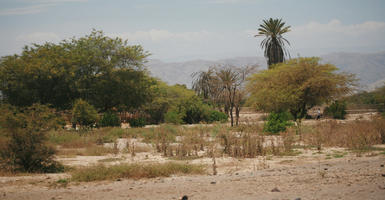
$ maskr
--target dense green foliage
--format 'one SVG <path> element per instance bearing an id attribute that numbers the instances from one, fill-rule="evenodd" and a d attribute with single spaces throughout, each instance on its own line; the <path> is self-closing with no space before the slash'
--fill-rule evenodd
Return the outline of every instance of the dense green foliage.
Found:
<path id="1" fill-rule="evenodd" d="M 103 127 L 120 127 L 121 123 L 119 116 L 114 112 L 110 111 L 104 113 L 101 119 L 98 123 L 98 126 Z"/>
<path id="2" fill-rule="evenodd" d="M 171 110 L 167 112 L 164 117 L 166 119 L 164 119 L 166 123 L 179 124 L 183 124 L 183 113 L 180 113 L 174 110 Z"/>
<path id="3" fill-rule="evenodd" d="M 285 26 L 285 22 L 282 22 L 282 19 L 274 19 L 270 18 L 269 20 L 263 20 L 263 22 L 258 29 L 258 36 L 265 36 L 265 39 L 261 42 L 261 46 L 264 51 L 264 55 L 267 60 L 267 64 L 269 69 L 275 64 L 283 62 L 285 60 L 285 56 L 287 52 L 285 48 L 285 43 L 291 44 L 286 39 L 282 37 L 282 33 L 283 34 L 290 31 L 290 26 Z"/>
<path id="4" fill-rule="evenodd" d="M 165 117 L 166 113 L 174 109 L 174 107 L 189 98 L 190 98 L 196 95 L 193 91 L 189 90 L 183 85 L 176 85 L 170 86 L 165 83 L 159 80 L 156 85 L 153 86 L 154 96 L 153 101 L 149 103 L 144 106 L 144 111 L 150 116 L 148 120 L 149 123 L 156 124 L 165 122 Z"/>
<path id="5" fill-rule="evenodd" d="M 318 58 L 299 58 L 287 61 L 287 62 L 278 64 L 273 68 L 269 70 L 265 70 L 253 75 L 249 80 L 247 88 L 250 93 L 248 103 L 260 110 L 269 112 L 273 111 L 276 112 L 289 111 L 295 120 L 305 118 L 307 110 L 316 105 L 320 105 L 323 103 L 332 101 L 350 92 L 355 80 L 353 75 L 345 74 L 336 72 L 338 68 L 330 64 L 320 64 Z"/>
<path id="6" fill-rule="evenodd" d="M 335 119 L 345 119 L 345 115 L 347 114 L 346 109 L 346 102 L 344 101 L 340 101 L 336 100 L 338 101 L 333 102 L 330 106 L 326 107 L 324 111 L 325 115 L 331 117 Z"/>
<path id="7" fill-rule="evenodd" d="M 95 108 L 87 102 L 81 99 L 79 99 L 75 101 L 72 112 L 72 122 L 78 124 L 83 128 L 91 127 L 98 121 L 99 117 L 97 112 Z"/>
<path id="8" fill-rule="evenodd" d="M 266 132 L 273 133 L 277 133 L 285 131 L 287 126 L 291 126 L 294 124 L 288 120 L 292 120 L 292 116 L 287 112 L 278 112 L 280 113 L 271 112 L 268 117 L 267 120 L 268 121 L 264 124 L 264 128 L 263 131 Z"/>
<path id="9" fill-rule="evenodd" d="M 128 120 L 128 121 L 130 125 L 130 127 L 144 127 L 146 125 L 146 121 L 145 117 L 135 117 L 137 118 L 132 118 Z"/>
<path id="10" fill-rule="evenodd" d="M 49 104 L 58 109 L 69 109 L 76 98 L 81 98 L 93 105 L 99 110 L 104 111 L 114 108 L 129 110 L 140 106 L 151 100 L 151 87 L 154 83 L 153 79 L 149 77 L 143 67 L 146 58 L 149 54 L 143 50 L 141 46 L 131 46 L 119 38 L 112 39 L 106 36 L 100 31 L 93 31 L 91 34 L 77 39 L 65 40 L 58 44 L 48 43 L 41 45 L 26 46 L 20 55 L 15 55 L 3 57 L 0 62 L 0 89 L 5 97 L 5 101 L 13 105 L 20 106 L 28 106 L 34 103 Z"/>
<path id="11" fill-rule="evenodd" d="M 209 111 L 209 113 L 207 121 L 208 123 L 215 122 L 226 122 L 228 121 L 228 117 L 225 113 L 214 110 L 210 110 L 212 111 Z"/>
<path id="12" fill-rule="evenodd" d="M 183 85 L 178 85 L 170 86 L 158 80 L 158 84 L 154 86 L 155 95 L 153 101 L 147 104 L 144 108 L 145 113 L 149 114 L 148 123 L 160 123 L 164 122 L 176 124 L 182 124 L 186 123 L 190 124 L 197 123 L 204 121 L 204 122 L 223 121 L 223 116 L 218 120 L 214 118 L 212 120 L 210 116 L 215 110 L 205 103 L 203 101 L 201 98 L 195 95 L 194 91 L 188 89 Z"/>
<path id="13" fill-rule="evenodd" d="M 0 147 L 0 167 L 4 170 L 11 171 L 34 172 L 55 172 L 62 171 L 63 168 L 60 164 L 53 160 L 54 155 L 56 151 L 55 148 L 47 144 L 47 132 L 53 128 L 57 128 L 62 125 L 61 120 L 55 113 L 54 111 L 43 105 L 34 104 L 31 107 L 19 109 L 12 106 L 3 105 L 0 109 L 1 114 L 0 119 L 1 133 L 6 135 L 8 139 L 4 145 Z"/>

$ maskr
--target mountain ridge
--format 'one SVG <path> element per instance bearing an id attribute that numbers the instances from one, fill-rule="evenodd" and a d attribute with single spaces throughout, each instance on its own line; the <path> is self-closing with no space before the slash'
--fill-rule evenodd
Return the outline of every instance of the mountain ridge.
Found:
<path id="1" fill-rule="evenodd" d="M 190 88 L 191 86 L 192 79 L 191 75 L 195 72 L 206 70 L 211 66 L 226 65 L 242 66 L 253 65 L 259 65 L 258 70 L 267 69 L 265 57 L 235 57 L 233 58 L 229 58 L 217 60 L 209 60 L 199 59 L 180 62 L 164 62 L 158 59 L 150 59 L 146 65 L 151 75 L 159 78 L 169 84 L 184 84 Z M 333 64 L 338 67 L 340 71 L 350 73 L 356 74 L 356 76 L 359 80 L 360 89 L 367 90 L 372 90 L 377 87 L 382 86 L 385 82 L 385 51 L 373 53 L 356 53 L 342 52 L 325 54 L 320 56 L 322 63 L 328 63 Z"/>

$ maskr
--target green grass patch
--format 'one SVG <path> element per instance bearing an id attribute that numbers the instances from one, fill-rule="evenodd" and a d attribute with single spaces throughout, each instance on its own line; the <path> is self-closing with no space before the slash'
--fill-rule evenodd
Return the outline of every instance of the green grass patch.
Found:
<path id="1" fill-rule="evenodd" d="M 193 160 L 198 159 L 203 157 L 200 156 L 173 156 L 175 157 L 170 157 L 167 159 L 181 161 L 189 160 Z"/>
<path id="2" fill-rule="evenodd" d="M 113 180 L 119 178 L 130 178 L 137 179 L 144 178 L 167 177 L 173 174 L 201 174 L 205 172 L 205 169 L 203 165 L 184 164 L 180 163 L 172 162 L 161 164 L 124 164 L 107 167 L 103 165 L 99 165 L 95 166 L 80 168 L 70 172 L 73 181 L 84 182 L 96 181 L 107 180 Z"/>
<path id="3" fill-rule="evenodd" d="M 291 151 L 287 151 L 279 152 L 278 156 L 296 156 L 302 154 L 302 152 L 297 150 L 289 150 Z"/>
<path id="4" fill-rule="evenodd" d="M 104 159 L 98 160 L 98 162 L 112 162 L 124 160 L 121 158 L 108 158 Z"/>
<path id="5" fill-rule="evenodd" d="M 333 157 L 336 158 L 341 158 L 345 156 L 342 154 L 333 154 Z"/>

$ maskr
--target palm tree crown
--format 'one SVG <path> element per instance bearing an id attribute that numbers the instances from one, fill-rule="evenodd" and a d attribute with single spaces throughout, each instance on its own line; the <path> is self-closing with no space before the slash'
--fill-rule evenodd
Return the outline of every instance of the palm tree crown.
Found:
<path id="1" fill-rule="evenodd" d="M 289 41 L 282 37 L 282 33 L 283 34 L 290 31 L 290 26 L 285 26 L 285 22 L 282 22 L 282 19 L 274 19 L 270 18 L 269 20 L 263 20 L 263 22 L 258 29 L 258 35 L 254 36 L 265 36 L 266 38 L 261 42 L 261 46 L 264 51 L 264 55 L 266 58 L 269 69 L 272 64 L 280 63 L 284 61 L 286 56 L 288 55 L 288 51 L 285 48 L 285 42 L 290 45 Z"/>

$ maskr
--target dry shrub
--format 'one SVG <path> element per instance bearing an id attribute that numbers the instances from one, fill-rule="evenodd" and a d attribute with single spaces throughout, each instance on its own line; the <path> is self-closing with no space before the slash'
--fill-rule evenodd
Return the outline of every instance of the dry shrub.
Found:
<path id="1" fill-rule="evenodd" d="M 171 142 L 175 142 L 176 138 L 177 131 L 172 126 L 166 125 L 165 126 L 161 126 L 158 128 L 154 129 L 153 134 L 154 135 L 149 135 L 145 136 L 145 141 L 150 141 L 155 145 L 157 152 L 161 152 L 165 156 L 169 155 L 172 150 L 170 146 Z"/>
<path id="2" fill-rule="evenodd" d="M 381 141 L 381 144 L 385 144 L 385 119 L 383 118 L 376 118 L 378 119 L 374 119 L 373 121 L 375 129 L 379 132 Z"/>
<path id="3" fill-rule="evenodd" d="M 304 137 L 304 141 L 309 145 L 316 146 L 319 151 L 322 146 L 343 147 L 348 148 L 355 150 L 365 150 L 371 147 L 372 145 L 381 143 L 382 136 L 381 135 L 385 127 L 385 123 L 380 120 L 369 121 L 359 120 L 351 122 L 342 123 L 338 123 L 334 120 L 331 120 L 317 124 L 312 130 L 305 133 Z"/>
<path id="4" fill-rule="evenodd" d="M 265 150 L 263 146 L 264 140 L 264 136 L 257 133 L 251 130 L 241 129 L 241 132 L 224 132 L 218 135 L 218 139 L 220 140 L 220 143 L 223 147 L 223 153 L 224 153 L 230 156 L 235 157 L 252 158 L 261 155 L 265 155 Z M 246 130 L 246 132 L 242 131 Z"/>
<path id="5" fill-rule="evenodd" d="M 281 132 L 280 134 L 282 141 L 283 151 L 286 152 L 291 152 L 293 149 L 294 145 L 296 141 L 296 137 L 295 130 L 293 128 L 289 128 L 286 132 Z"/>

